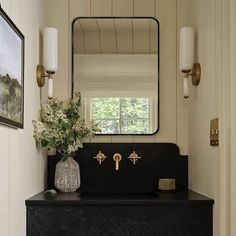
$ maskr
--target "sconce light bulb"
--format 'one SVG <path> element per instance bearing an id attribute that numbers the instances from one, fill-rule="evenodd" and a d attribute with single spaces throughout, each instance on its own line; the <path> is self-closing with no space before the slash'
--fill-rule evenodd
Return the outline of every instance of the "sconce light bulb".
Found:
<path id="1" fill-rule="evenodd" d="M 186 100 L 189 96 L 189 79 L 187 75 L 184 77 L 183 86 L 184 97 Z"/>
<path id="2" fill-rule="evenodd" d="M 48 27 L 44 29 L 43 52 L 43 59 L 45 70 L 46 71 L 52 72 L 56 72 L 58 68 L 58 31 L 56 28 Z"/>
<path id="3" fill-rule="evenodd" d="M 194 29 L 191 27 L 184 27 L 180 29 L 180 38 L 179 43 L 180 41 L 179 50 L 179 66 L 180 70 L 185 71 L 191 71 L 193 66 L 194 60 Z"/>
<path id="4" fill-rule="evenodd" d="M 53 79 L 52 78 L 48 78 L 48 97 L 50 100 L 53 96 Z"/>

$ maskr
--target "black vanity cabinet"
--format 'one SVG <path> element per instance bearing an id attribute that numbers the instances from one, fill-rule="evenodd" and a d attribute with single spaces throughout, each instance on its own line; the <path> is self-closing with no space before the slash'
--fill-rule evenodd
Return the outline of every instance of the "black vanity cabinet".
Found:
<path id="1" fill-rule="evenodd" d="M 124 195 L 90 194 L 80 197 L 78 193 L 59 194 L 56 200 L 45 200 L 43 192 L 31 198 L 26 201 L 27 209 L 27 236 L 124 236 L 212 236 L 212 212 L 213 200 L 207 198 L 191 191 L 186 192 L 170 193 L 160 193 L 159 197 L 154 195 L 145 194 L 131 195 L 128 194 Z"/>
<path id="2" fill-rule="evenodd" d="M 120 144 L 110 143 L 90 143 L 84 144 L 84 148 L 79 150 L 75 158 L 78 162 L 80 166 L 81 180 L 80 192 L 70 193 L 59 193 L 56 200 L 46 200 L 43 193 L 36 195 L 26 201 L 27 215 L 27 236 L 213 236 L 213 223 L 212 210 L 214 201 L 197 193 L 188 190 L 188 156 L 180 156 L 179 149 L 175 144 L 169 143 L 126 143 Z M 176 181 L 176 191 L 166 192 L 158 192 L 157 187 L 159 178 L 174 178 Z M 55 166 L 60 157 L 57 155 L 48 158 L 48 184 L 47 188 L 50 189 L 54 187 L 53 183 L 55 170 Z M 122 155 L 122 159 L 120 163 L 118 172 L 115 169 L 115 164 L 112 156 L 117 152 Z M 100 150 L 108 157 L 101 165 L 94 158 Z M 141 158 L 134 164 L 127 158 L 134 150 Z"/>

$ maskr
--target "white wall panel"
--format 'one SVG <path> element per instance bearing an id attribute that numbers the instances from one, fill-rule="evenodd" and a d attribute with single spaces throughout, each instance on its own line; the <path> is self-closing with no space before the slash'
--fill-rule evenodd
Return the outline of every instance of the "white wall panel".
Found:
<path id="1" fill-rule="evenodd" d="M 155 142 L 172 142 L 176 143 L 177 132 L 176 121 L 177 120 L 176 111 L 178 105 L 176 101 L 176 85 L 177 87 L 176 78 L 176 26 L 177 22 L 176 9 L 176 1 L 170 0 L 156 0 L 156 17 L 160 23 L 160 129 L 155 138 Z"/>
<path id="2" fill-rule="evenodd" d="M 229 14 L 228 1 L 220 0 L 211 0 L 207 1 L 201 0 L 183 0 L 181 10 L 182 14 L 179 18 L 180 27 L 188 25 L 195 27 L 197 41 L 196 46 L 196 61 L 200 62 L 202 67 L 202 74 L 200 83 L 198 87 L 191 86 L 190 97 L 186 104 L 188 107 L 188 141 L 189 163 L 189 184 L 191 189 L 213 198 L 215 200 L 214 211 L 214 236 L 231 236 L 230 231 L 230 206 L 229 183 L 230 177 L 229 173 L 230 153 L 228 147 L 230 140 L 228 134 L 231 128 L 229 120 L 230 108 L 230 77 L 229 70 L 230 66 L 229 35 Z M 210 120 L 218 117 L 220 118 L 220 147 L 211 147 L 209 141 L 209 136 Z M 186 15 L 191 10 L 192 14 Z"/>
<path id="3" fill-rule="evenodd" d="M 231 134 L 231 145 L 232 143 L 231 152 L 231 163 L 230 161 L 231 168 L 230 172 L 231 174 L 230 179 L 231 177 L 231 188 L 230 192 L 231 196 L 230 195 L 231 201 L 230 207 L 231 209 L 230 215 L 231 223 L 231 235 L 236 235 L 236 224 L 234 224 L 234 221 L 236 217 L 236 184 L 235 186 L 236 178 L 236 157 L 235 159 L 236 153 L 236 145 L 234 145 L 236 141 L 236 131 L 235 133 L 236 127 L 235 123 L 236 117 L 236 94 L 235 96 L 236 84 L 235 80 L 236 74 L 236 44 L 235 46 L 236 38 L 236 31 L 235 27 L 236 17 L 236 3 L 234 0 L 230 0 L 230 30 L 231 34 L 230 38 L 231 46 L 231 56 L 230 60 L 231 66 L 231 127 L 233 131 Z"/>
<path id="4" fill-rule="evenodd" d="M 71 21 L 75 18 L 79 16 L 90 16 L 91 12 L 90 14 L 91 9 L 90 6 L 91 1 L 89 0 L 71 0 L 67 2 L 71 3 L 70 4 L 70 11 L 69 9 L 70 13 L 70 19 Z"/>
<path id="5" fill-rule="evenodd" d="M 112 14 L 112 0 L 90 0 L 91 2 L 91 16 L 111 16 Z"/>
<path id="6" fill-rule="evenodd" d="M 113 0 L 113 16 L 133 16 L 133 0 Z"/>
<path id="7" fill-rule="evenodd" d="M 26 236 L 26 222 L 25 199 L 43 190 L 44 186 L 45 159 L 42 154 L 37 152 L 33 137 L 32 120 L 38 118 L 38 110 L 40 106 L 40 102 L 39 89 L 35 80 L 35 68 L 39 61 L 39 33 L 40 29 L 43 24 L 44 10 L 44 1 L 40 0 L 31 1 L 29 0 L 6 0 L 0 1 L 3 8 L 25 36 L 25 76 L 24 80 L 25 88 L 24 93 L 25 97 L 24 108 L 25 112 L 24 129 L 14 129 L 0 125 L 0 176 L 2 189 L 0 197 L 0 235 L 7 236 Z"/>
<path id="8" fill-rule="evenodd" d="M 9 182 L 9 175 L 10 169 L 9 171 L 10 166 L 9 151 L 10 141 L 9 136 L 10 138 L 10 133 L 9 128 L 2 126 L 0 126 L 0 177 L 1 181 L 2 189 L 0 197 L 0 235 L 8 235 L 9 219 L 9 193 L 10 189 Z"/>
<path id="9" fill-rule="evenodd" d="M 134 16 L 154 16 L 155 14 L 155 0 L 144 0 L 146 1 L 140 0 L 134 0 Z"/>

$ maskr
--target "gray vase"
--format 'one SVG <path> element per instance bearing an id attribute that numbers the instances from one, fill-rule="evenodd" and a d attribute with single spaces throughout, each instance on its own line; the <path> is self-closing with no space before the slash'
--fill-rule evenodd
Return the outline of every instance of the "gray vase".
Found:
<path id="1" fill-rule="evenodd" d="M 61 160 L 56 164 L 55 177 L 54 183 L 56 188 L 62 192 L 73 192 L 80 188 L 80 173 L 79 164 L 71 157 L 69 157 L 64 161 Z"/>

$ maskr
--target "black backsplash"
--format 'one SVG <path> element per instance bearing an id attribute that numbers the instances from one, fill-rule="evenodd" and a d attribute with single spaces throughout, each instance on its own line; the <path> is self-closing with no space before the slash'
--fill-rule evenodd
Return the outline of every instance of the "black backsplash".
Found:
<path id="1" fill-rule="evenodd" d="M 188 190 L 188 157 L 180 155 L 178 146 L 172 143 L 85 143 L 83 149 L 80 149 L 77 153 L 75 159 L 80 164 L 81 178 L 81 184 L 80 191 L 88 193 L 152 193 L 157 188 L 159 178 L 172 178 L 176 179 L 176 190 Z M 60 156 L 58 154 L 55 156 L 48 156 L 48 189 L 54 188 L 54 180 L 55 166 L 58 160 L 60 160 Z M 115 171 L 115 163 L 112 156 L 116 153 L 120 153 L 122 156 L 119 171 Z M 134 150 L 142 158 L 137 161 L 135 165 L 127 158 Z M 108 157 L 101 165 L 93 157 L 97 155 L 100 150 Z"/>

